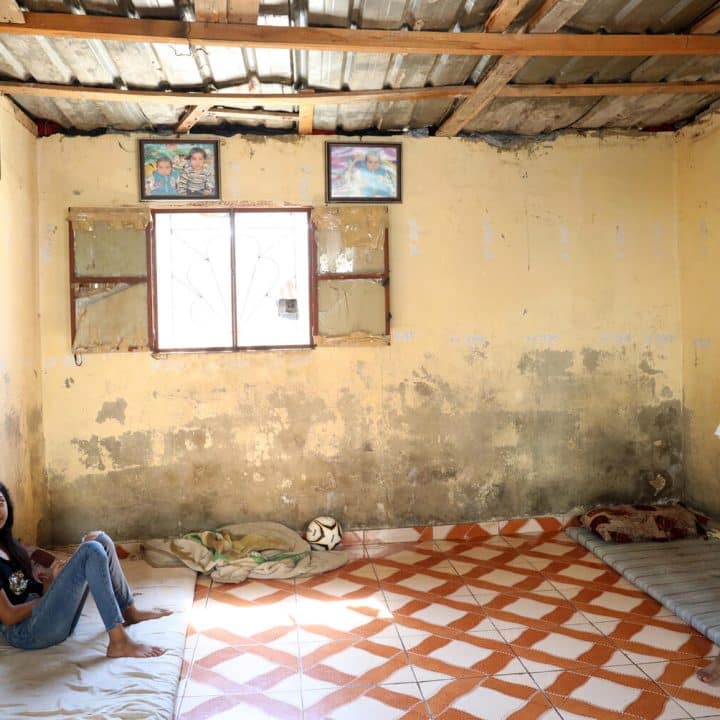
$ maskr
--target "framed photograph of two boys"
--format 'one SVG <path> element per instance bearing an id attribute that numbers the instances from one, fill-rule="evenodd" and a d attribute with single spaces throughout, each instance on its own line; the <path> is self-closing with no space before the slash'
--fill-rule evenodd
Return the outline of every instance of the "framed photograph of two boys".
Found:
<path id="1" fill-rule="evenodd" d="M 139 140 L 140 162 L 140 200 L 176 200 L 180 198 L 209 199 L 220 199 L 219 176 L 218 142 L 203 140 L 192 142 L 172 140 Z"/>

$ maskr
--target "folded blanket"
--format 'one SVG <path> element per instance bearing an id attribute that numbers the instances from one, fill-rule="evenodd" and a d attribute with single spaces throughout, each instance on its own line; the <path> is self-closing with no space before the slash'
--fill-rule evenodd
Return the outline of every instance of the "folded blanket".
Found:
<path id="1" fill-rule="evenodd" d="M 264 579 L 281 579 L 320 574 L 340 567 L 347 562 L 347 553 L 340 551 L 312 551 L 309 544 L 296 532 L 280 524 L 272 522 L 252 522 L 224 526 L 215 530 L 208 530 L 187 534 L 180 538 L 169 540 L 153 540 L 143 543 L 144 557 L 148 563 L 156 567 L 166 567 L 183 564 L 220 582 L 237 583 L 249 578 Z"/>
<path id="2" fill-rule="evenodd" d="M 579 517 L 581 525 L 598 534 L 603 540 L 623 543 L 653 540 L 670 540 L 695 537 L 705 535 L 708 518 L 693 512 L 678 502 L 670 504 L 649 504 L 621 505 L 596 508 Z"/>

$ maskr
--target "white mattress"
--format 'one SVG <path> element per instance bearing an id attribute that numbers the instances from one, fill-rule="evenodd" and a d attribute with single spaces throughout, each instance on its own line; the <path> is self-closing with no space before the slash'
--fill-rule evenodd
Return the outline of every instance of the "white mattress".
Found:
<path id="1" fill-rule="evenodd" d="M 173 615 L 132 626 L 127 630 L 133 639 L 168 648 L 168 652 L 161 657 L 146 659 L 106 659 L 107 636 L 96 608 L 90 596 L 74 634 L 62 644 L 46 649 L 29 651 L 12 648 L 0 637 L 0 719 L 9 720 L 31 718 L 71 718 L 79 720 L 172 720 L 196 575 L 186 568 L 154 569 L 141 560 L 122 562 L 140 608 L 159 606 L 174 609 Z"/>

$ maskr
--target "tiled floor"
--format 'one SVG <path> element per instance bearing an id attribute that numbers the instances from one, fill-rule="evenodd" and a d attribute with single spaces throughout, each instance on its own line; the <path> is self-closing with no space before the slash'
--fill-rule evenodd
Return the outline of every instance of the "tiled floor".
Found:
<path id="1" fill-rule="evenodd" d="M 258 719 L 357 720 L 500 718 L 547 720 L 587 718 L 692 719 L 720 720 L 720 688 L 706 687 L 694 675 L 719 649 L 626 581 L 562 533 L 541 535 L 499 536 L 473 541 L 437 540 L 351 547 L 352 560 L 338 571 L 310 579 L 222 585 L 199 581 L 178 700 L 177 720 L 254 720 Z"/>

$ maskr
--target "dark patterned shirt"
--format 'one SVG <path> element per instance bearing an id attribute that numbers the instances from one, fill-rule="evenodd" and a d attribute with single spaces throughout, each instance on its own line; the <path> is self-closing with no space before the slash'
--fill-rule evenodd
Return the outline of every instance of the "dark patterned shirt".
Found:
<path id="1" fill-rule="evenodd" d="M 27 578 L 22 570 L 10 561 L 0 558 L 0 587 L 5 593 L 10 603 L 14 605 L 18 605 L 28 601 L 31 595 L 41 595 L 43 591 L 43 586 L 32 577 Z"/>

